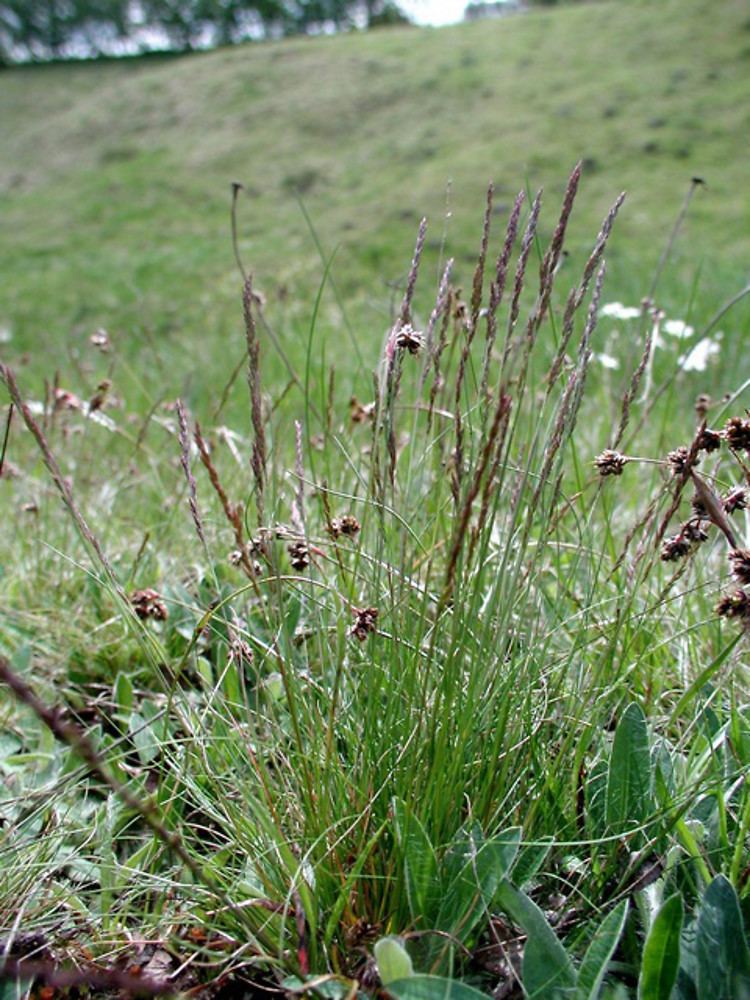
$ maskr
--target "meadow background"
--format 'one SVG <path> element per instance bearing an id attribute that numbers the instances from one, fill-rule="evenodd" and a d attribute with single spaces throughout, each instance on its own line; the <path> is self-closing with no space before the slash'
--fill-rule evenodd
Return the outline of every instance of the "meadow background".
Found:
<path id="1" fill-rule="evenodd" d="M 0 703 L 0 763 L 4 776 L 0 903 L 2 954 L 85 973 L 134 972 L 177 990 L 305 989 L 305 977 L 329 977 L 311 988 L 343 997 L 386 983 L 394 997 L 487 995 L 740 998 L 749 987 L 741 914 L 747 909 L 750 745 L 745 640 L 713 610 L 731 578 L 720 536 L 678 571 L 657 559 L 675 483 L 663 465 L 633 466 L 599 481 L 592 460 L 612 443 L 628 399 L 627 454 L 659 459 L 694 440 L 696 396 L 709 395 L 712 426 L 746 413 L 749 260 L 750 13 L 739 0 L 567 5 L 438 30 L 407 28 L 250 44 L 192 55 L 16 67 L 1 72 L 0 347 L 112 568 L 112 575 L 69 516 L 17 409 L 9 426 L 1 486 L 0 651 L 20 677 L 90 735 L 112 777 L 111 789 L 4 688 Z M 534 311 L 536 274 L 556 225 L 570 170 L 581 160 L 582 176 L 550 305 L 528 357 L 515 350 L 506 385 L 516 407 L 503 458 L 490 474 L 482 465 L 506 384 L 492 373 L 486 395 L 480 339 L 464 348 L 489 180 L 494 184 L 487 272 L 492 271 L 517 194 L 545 196 L 521 299 L 522 323 Z M 432 423 L 424 424 L 427 388 L 402 349 L 397 376 L 381 358 L 398 315 L 425 331 L 447 258 L 453 258 L 452 333 Z M 578 281 L 608 210 L 622 190 L 590 347 L 584 337 L 593 273 L 562 368 L 579 382 L 544 381 L 561 343 L 567 289 Z M 244 538 L 265 546 L 262 585 L 227 558 L 238 543 L 194 449 L 179 438 L 178 396 L 191 434 L 198 419 L 231 502 L 242 501 Z M 260 422 L 248 399 L 243 289 L 229 227 L 234 182 L 238 251 L 263 302 L 253 334 L 261 356 Z M 664 314 L 658 343 L 643 361 L 650 315 L 625 317 L 611 302 L 637 309 L 646 295 Z M 150 587 L 169 612 L 140 618 L 121 599 Z M 748 476 L 731 454 L 705 480 L 724 492 Z M 353 423 L 351 399 L 370 404 L 375 370 L 382 404 L 374 422 Z M 429 220 L 413 300 L 406 281 L 421 217 Z M 195 473 L 205 544 L 186 505 L 185 461 Z M 265 495 L 250 467 L 264 425 L 269 440 Z M 456 409 L 464 415 L 465 472 L 455 475 L 453 441 Z M 463 512 L 475 527 L 471 551 L 452 548 Z M 336 536 L 331 520 L 349 515 L 362 521 L 357 539 Z M 299 580 L 285 550 L 297 542 L 306 548 Z M 9 982 L 7 997 L 31 990 L 31 976 Z M 100 393 L 104 404 L 87 420 L 80 406 Z M 707 364 L 689 352 L 707 336 Z M 377 604 L 377 626 L 357 614 Z"/>

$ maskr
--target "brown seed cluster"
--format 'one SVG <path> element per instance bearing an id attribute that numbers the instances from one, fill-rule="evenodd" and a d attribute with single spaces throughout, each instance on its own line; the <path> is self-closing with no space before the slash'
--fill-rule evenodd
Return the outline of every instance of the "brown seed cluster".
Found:
<path id="1" fill-rule="evenodd" d="M 329 533 L 335 539 L 341 536 L 352 537 L 356 536 L 360 530 L 360 525 L 357 519 L 351 515 L 344 515 L 344 516 L 332 519 L 330 523 Z"/>
<path id="2" fill-rule="evenodd" d="M 667 460 L 673 475 L 685 475 L 697 462 L 696 458 L 691 458 L 691 453 L 689 447 L 681 446 L 668 453 Z"/>
<path id="3" fill-rule="evenodd" d="M 750 584 L 750 550 L 744 549 L 737 549 L 730 552 L 728 557 L 733 574 L 741 584 Z"/>
<path id="4" fill-rule="evenodd" d="M 310 559 L 308 545 L 302 540 L 290 543 L 287 547 L 287 551 L 289 555 L 292 567 L 295 571 L 302 572 L 309 566 Z"/>
<path id="5" fill-rule="evenodd" d="M 352 423 L 359 424 L 372 421 L 375 411 L 375 402 L 365 404 L 361 403 L 356 396 L 352 396 L 349 403 L 350 413 L 350 419 Z"/>
<path id="6" fill-rule="evenodd" d="M 737 589 L 729 594 L 723 595 L 716 606 L 716 611 L 719 616 L 734 619 L 741 619 L 746 626 L 750 625 L 750 596 L 742 589 Z"/>
<path id="7" fill-rule="evenodd" d="M 135 591 L 130 595 L 130 602 L 137 616 L 143 620 L 152 619 L 158 621 L 165 621 L 168 617 L 168 609 L 161 595 L 155 589 L 148 588 Z"/>
<path id="8" fill-rule="evenodd" d="M 363 643 L 368 636 L 376 631 L 376 624 L 378 616 L 378 609 L 373 607 L 363 608 L 365 609 L 351 608 L 355 618 L 350 634 Z"/>
<path id="9" fill-rule="evenodd" d="M 594 464 L 600 476 L 604 477 L 612 475 L 619 476 L 622 474 L 624 467 L 628 460 L 626 456 L 614 450 L 607 449 L 594 459 Z"/>
<path id="10" fill-rule="evenodd" d="M 423 333 L 414 330 L 411 324 L 405 324 L 399 328 L 396 335 L 395 342 L 396 349 L 407 350 L 412 355 L 417 355 L 422 348 L 423 340 Z"/>
<path id="11" fill-rule="evenodd" d="M 726 513 L 731 514 L 738 510 L 743 510 L 747 508 L 748 498 L 748 491 L 743 487 L 735 487 L 722 497 L 722 504 Z"/>
<path id="12" fill-rule="evenodd" d="M 699 435 L 698 442 L 698 450 L 709 452 L 713 452 L 720 449 L 722 440 L 720 432 L 707 428 L 703 428 Z"/>
<path id="13" fill-rule="evenodd" d="M 750 419 L 735 416 L 730 418 L 725 425 L 722 433 L 730 448 L 736 451 L 750 451 Z"/>

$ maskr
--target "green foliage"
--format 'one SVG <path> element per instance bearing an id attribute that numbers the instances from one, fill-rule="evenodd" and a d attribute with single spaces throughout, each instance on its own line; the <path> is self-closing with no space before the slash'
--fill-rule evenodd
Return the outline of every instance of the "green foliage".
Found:
<path id="1" fill-rule="evenodd" d="M 680 960 L 680 935 L 682 930 L 684 905 L 681 895 L 676 893 L 667 900 L 659 910 L 652 923 L 645 942 L 638 985 L 638 1000 L 669 1000 L 678 975 Z"/>

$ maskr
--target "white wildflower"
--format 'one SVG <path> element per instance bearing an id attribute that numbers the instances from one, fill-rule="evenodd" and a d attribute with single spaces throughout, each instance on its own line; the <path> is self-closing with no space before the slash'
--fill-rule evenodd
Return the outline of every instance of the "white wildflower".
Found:
<path id="1" fill-rule="evenodd" d="M 0 325 L 0 344 L 4 344 L 9 343 L 12 339 L 12 331 L 9 327 L 4 325 Z"/>
<path id="2" fill-rule="evenodd" d="M 629 307 L 622 304 L 621 302 L 615 301 L 603 305 L 599 311 L 600 316 L 623 320 L 628 320 L 637 318 L 641 315 L 641 311 L 640 307 Z"/>
<path id="3" fill-rule="evenodd" d="M 620 369 L 620 363 L 618 359 L 606 353 L 602 352 L 603 353 L 595 353 L 593 356 L 594 360 L 598 361 L 603 367 L 612 370 Z"/>
<path id="4" fill-rule="evenodd" d="M 679 358 L 678 363 L 684 371 L 704 371 L 707 367 L 710 359 L 720 352 L 720 345 L 714 340 L 710 338 L 704 338 L 697 343 L 692 348 L 687 354 L 683 355 Z"/>
<path id="5" fill-rule="evenodd" d="M 685 339 L 691 337 L 695 332 L 693 327 L 687 324 L 683 320 L 675 319 L 665 321 L 663 325 L 664 332 L 674 337 L 681 339 Z"/>

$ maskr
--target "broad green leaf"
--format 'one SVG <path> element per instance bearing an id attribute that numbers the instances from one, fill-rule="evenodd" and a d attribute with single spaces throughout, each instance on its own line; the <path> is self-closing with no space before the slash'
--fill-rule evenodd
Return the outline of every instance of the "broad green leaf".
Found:
<path id="1" fill-rule="evenodd" d="M 412 921 L 416 926 L 431 927 L 436 922 L 441 896 L 437 859 L 433 847 L 421 823 L 402 801 L 393 799 L 393 808 L 395 838 L 403 859 L 408 904 Z"/>
<path id="2" fill-rule="evenodd" d="M 509 875 L 514 885 L 521 889 L 538 874 L 548 855 L 553 842 L 552 838 L 532 843 L 520 849 L 510 871 Z"/>
<path id="3" fill-rule="evenodd" d="M 677 893 L 665 901 L 654 919 L 644 946 L 641 969 L 638 986 L 638 1000 L 670 1000 L 680 967 L 680 938 L 683 920 L 683 904 L 681 895 Z"/>
<path id="4" fill-rule="evenodd" d="M 597 929 L 587 949 L 578 973 L 578 1000 L 597 1000 L 610 960 L 622 934 L 628 910 L 628 900 L 624 899 L 610 912 Z"/>
<path id="5" fill-rule="evenodd" d="M 464 940 L 488 908 L 514 860 L 517 853 L 521 832 L 520 828 L 510 828 L 489 840 L 480 840 L 478 832 L 472 831 L 467 840 L 462 846 L 465 852 L 462 864 L 447 887 L 437 918 L 436 928 Z M 454 862 L 458 855 L 458 847 L 453 853 Z"/>
<path id="6" fill-rule="evenodd" d="M 606 821 L 609 828 L 617 832 L 642 824 L 653 810 L 651 787 L 651 767 L 648 731 L 645 715 L 639 705 L 632 703 L 626 708 L 617 726 L 608 769 L 606 811 Z"/>
<path id="7" fill-rule="evenodd" d="M 487 995 L 474 988 L 455 980 L 429 975 L 414 975 L 405 979 L 389 983 L 386 991 L 397 1000 L 487 1000 Z"/>
<path id="8" fill-rule="evenodd" d="M 134 704 L 134 694 L 132 682 L 129 676 L 125 673 L 119 672 L 115 680 L 113 693 L 115 703 L 119 712 L 126 716 L 132 712 Z"/>
<path id="9" fill-rule="evenodd" d="M 152 722 L 147 722 L 141 714 L 134 711 L 130 716 L 129 723 L 129 731 L 142 765 L 147 765 L 158 755 L 160 747 L 159 742 L 154 731 L 154 726 Z"/>
<path id="10" fill-rule="evenodd" d="M 511 919 L 525 931 L 528 937 L 524 951 L 522 970 L 522 982 L 526 995 L 533 1000 L 551 1000 L 558 996 L 573 996 L 577 979 L 575 969 L 569 956 L 545 918 L 540 908 L 526 895 L 504 880 L 500 887 L 496 898 L 498 903 Z"/>
<path id="11" fill-rule="evenodd" d="M 696 956 L 697 960 L 697 992 L 699 997 L 709 1000 L 743 1000 L 750 997 L 750 957 L 738 897 L 732 885 L 723 875 L 719 875 L 710 883 L 702 901 L 697 922 Z"/>
<path id="12" fill-rule="evenodd" d="M 405 979 L 413 975 L 413 968 L 411 959 L 400 938 L 392 936 L 379 939 L 374 946 L 374 954 L 380 979 L 384 986 L 388 987 L 391 982 Z"/>

